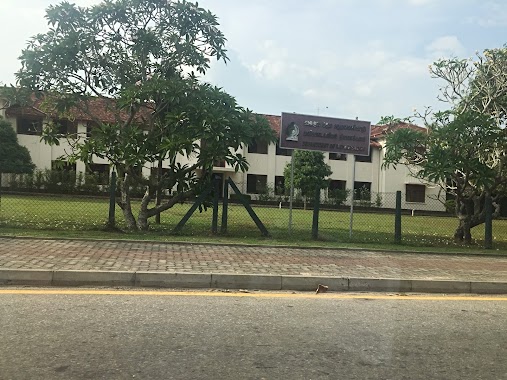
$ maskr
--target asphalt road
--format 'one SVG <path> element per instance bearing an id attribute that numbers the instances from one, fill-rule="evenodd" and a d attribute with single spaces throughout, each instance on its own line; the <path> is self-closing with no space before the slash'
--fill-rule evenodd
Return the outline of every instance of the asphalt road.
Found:
<path id="1" fill-rule="evenodd" d="M 0 379 L 329 379 L 507 379 L 507 298 L 462 297 L 448 298 L 433 297 L 416 299 L 381 295 L 360 295 L 359 299 L 326 294 L 310 297 L 288 294 L 253 294 L 193 293 L 177 295 L 165 292 L 114 294 L 49 294 L 43 290 L 37 294 L 10 294 L 11 289 L 2 288 L 0 294 Z"/>

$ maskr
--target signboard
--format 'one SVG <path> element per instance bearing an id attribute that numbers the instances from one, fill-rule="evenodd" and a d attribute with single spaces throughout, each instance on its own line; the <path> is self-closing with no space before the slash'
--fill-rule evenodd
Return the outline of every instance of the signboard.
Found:
<path id="1" fill-rule="evenodd" d="M 370 152 L 370 137 L 371 123 L 366 121 L 332 118 L 320 116 L 306 115 L 291 113 L 282 113 L 281 121 L 280 144 L 280 148 L 292 149 L 313 150 L 346 154 L 352 154 L 360 156 L 368 156 Z"/>

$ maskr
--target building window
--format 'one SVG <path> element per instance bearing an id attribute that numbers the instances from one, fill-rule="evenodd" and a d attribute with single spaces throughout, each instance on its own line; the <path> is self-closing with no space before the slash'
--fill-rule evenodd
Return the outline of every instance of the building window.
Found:
<path id="1" fill-rule="evenodd" d="M 347 156 L 346 154 L 334 153 L 329 153 L 329 160 L 338 160 L 345 161 L 347 160 Z"/>
<path id="2" fill-rule="evenodd" d="M 292 149 L 288 149 L 282 148 L 279 147 L 279 143 L 277 143 L 276 146 L 276 155 L 285 156 L 291 156 L 292 154 Z"/>
<path id="3" fill-rule="evenodd" d="M 248 146 L 248 153 L 267 154 L 268 152 L 268 143 L 265 141 L 259 140 L 261 141 L 253 140 Z"/>
<path id="4" fill-rule="evenodd" d="M 214 167 L 218 167 L 225 168 L 226 166 L 226 161 L 224 160 L 215 160 L 213 164 Z"/>
<path id="5" fill-rule="evenodd" d="M 275 188 L 274 190 L 276 195 L 284 195 L 285 193 L 285 177 L 283 176 L 275 176 Z"/>
<path id="6" fill-rule="evenodd" d="M 71 164 L 66 161 L 60 160 L 52 160 L 51 163 L 51 170 L 55 171 L 70 172 L 76 172 L 76 165 L 75 163 Z"/>
<path id="7" fill-rule="evenodd" d="M 368 156 L 360 156 L 356 155 L 355 158 L 356 162 L 360 162 L 371 163 L 372 161 L 372 150 L 371 148 Z"/>
<path id="8" fill-rule="evenodd" d="M 42 126 L 43 122 L 42 119 L 30 118 L 17 118 L 17 133 L 25 135 L 41 135 L 42 131 Z"/>
<path id="9" fill-rule="evenodd" d="M 370 201 L 371 199 L 371 182 L 354 182 L 354 200 Z"/>
<path id="10" fill-rule="evenodd" d="M 267 175 L 263 175 L 247 174 L 247 193 L 253 194 L 257 194 L 261 193 L 266 190 L 267 186 Z"/>
<path id="11" fill-rule="evenodd" d="M 77 132 L 77 123 L 66 119 L 61 119 L 59 120 L 55 120 L 54 123 L 57 127 L 57 130 L 59 134 L 65 134 L 63 135 L 70 134 L 76 134 Z"/>
<path id="12" fill-rule="evenodd" d="M 99 128 L 99 124 L 95 122 L 91 121 L 89 121 L 86 126 L 86 134 L 88 138 L 92 137 L 95 130 Z"/>
<path id="13" fill-rule="evenodd" d="M 424 203 L 425 201 L 425 191 L 426 187 L 425 185 L 407 184 L 406 187 L 406 202 L 415 202 Z"/>
<path id="14" fill-rule="evenodd" d="M 86 168 L 86 173 L 88 174 L 92 174 L 96 176 L 98 184 L 101 185 L 105 185 L 109 184 L 109 165 L 107 164 L 99 164 L 91 163 L 93 164 L 88 164 Z"/>
<path id="15" fill-rule="evenodd" d="M 346 188 L 346 181 L 340 180 L 331 180 L 329 184 L 329 190 L 345 190 Z"/>

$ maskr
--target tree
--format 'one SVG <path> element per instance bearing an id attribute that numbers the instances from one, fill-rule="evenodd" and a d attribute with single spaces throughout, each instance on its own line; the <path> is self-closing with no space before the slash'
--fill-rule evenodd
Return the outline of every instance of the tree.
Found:
<path id="1" fill-rule="evenodd" d="M 494 208 L 493 216 L 497 217 L 500 213 L 499 198 L 507 193 L 507 137 L 504 129 L 498 126 L 494 119 L 490 116 L 469 110 L 462 113 L 456 112 L 442 112 L 435 115 L 427 133 L 407 128 L 397 130 L 387 136 L 384 166 L 395 166 L 400 163 L 409 167 L 413 176 L 440 186 L 443 191 L 453 196 L 455 201 L 455 212 L 459 222 L 454 234 L 455 240 L 470 244 L 472 239 L 471 229 L 485 222 L 484 202 L 487 195 L 492 197 Z"/>
<path id="2" fill-rule="evenodd" d="M 30 154 L 27 148 L 19 144 L 15 130 L 12 128 L 11 124 L 2 118 L 0 118 L 0 181 L 2 173 L 32 173 L 35 167 L 31 159 Z"/>
<path id="3" fill-rule="evenodd" d="M 470 111 L 487 114 L 494 118 L 498 124 L 502 124 L 507 116 L 507 45 L 501 48 L 486 49 L 482 55 L 477 53 L 476 58 L 462 59 L 455 58 L 438 60 L 430 68 L 430 72 L 433 78 L 437 78 L 444 81 L 439 99 L 450 104 L 455 112 L 459 113 Z"/>
<path id="4" fill-rule="evenodd" d="M 61 137 L 67 137 L 73 152 L 66 158 L 70 161 L 80 160 L 91 164 L 94 156 L 108 159 L 118 172 L 121 195 L 119 202 L 129 229 L 147 229 L 149 218 L 199 193 L 210 181 L 212 167 L 215 160 L 225 160 L 237 170 L 247 170 L 248 164 L 238 149 L 252 140 L 254 136 L 273 141 L 275 137 L 266 120 L 239 106 L 234 98 L 218 88 L 198 81 L 193 71 L 204 74 L 212 57 L 226 62 L 225 38 L 219 30 L 216 16 L 191 2 L 159 0 L 110 0 L 85 9 L 66 2 L 49 7 L 46 14 L 50 27 L 49 32 L 34 36 L 21 56 L 22 69 L 17 73 L 18 84 L 33 91 L 40 99 L 42 108 L 50 115 L 69 118 L 80 117 L 93 120 L 96 125 L 90 138 L 59 135 L 57 124 L 44 129 L 43 137 L 47 143 L 58 144 Z M 148 163 L 157 163 L 160 171 L 162 160 L 170 163 L 165 175 L 148 180 L 139 175 L 138 168 Z M 142 182 L 146 188 L 136 220 L 131 205 L 130 188 L 134 182 Z M 150 208 L 150 204 L 157 190 L 172 189 L 171 198 Z M 107 121 L 96 112 L 100 107 L 109 115 Z M 180 163 L 183 156 L 189 163 Z"/>
<path id="5" fill-rule="evenodd" d="M 329 181 L 328 177 L 332 174 L 331 167 L 324 162 L 324 156 L 323 152 L 313 151 L 293 150 L 292 160 L 294 160 L 294 188 L 300 190 L 304 198 L 306 209 L 306 201 L 308 197 L 313 198 L 317 188 L 321 189 L 329 187 Z M 288 163 L 284 170 L 285 183 L 287 184 L 286 188 L 290 188 L 291 174 L 291 163 Z"/>
<path id="6" fill-rule="evenodd" d="M 454 236 L 456 241 L 464 241 L 469 244 L 472 239 L 471 228 L 484 222 L 484 202 L 487 196 L 493 198 L 494 218 L 500 214 L 499 198 L 507 194 L 507 132 L 505 125 L 507 113 L 507 46 L 501 48 L 484 50 L 483 55 L 477 54 L 475 59 L 441 59 L 429 67 L 432 77 L 444 80 L 439 100 L 446 102 L 451 106 L 450 111 L 440 112 L 433 114 L 429 109 L 423 114 L 415 115 L 422 118 L 428 128 L 428 133 L 422 133 L 407 129 L 399 129 L 388 135 L 386 145 L 385 166 L 396 165 L 401 163 L 412 169 L 412 175 L 439 185 L 442 190 L 455 198 L 455 210 L 459 223 Z M 392 117 L 384 120 L 392 123 L 397 120 Z"/>

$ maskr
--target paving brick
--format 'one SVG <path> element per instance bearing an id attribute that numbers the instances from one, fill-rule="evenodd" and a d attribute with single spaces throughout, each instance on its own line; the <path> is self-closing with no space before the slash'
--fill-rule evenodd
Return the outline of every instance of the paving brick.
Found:
<path id="1" fill-rule="evenodd" d="M 483 282 L 507 282 L 507 257 L 492 257 L 404 253 L 377 252 L 361 250 L 319 249 L 261 247 L 255 246 L 226 246 L 199 244 L 181 244 L 140 242 L 31 239 L 15 238 L 0 238 L 0 269 L 50 269 L 55 271 L 70 270 L 84 271 L 88 270 L 111 271 L 182 272 L 191 273 L 257 274 L 295 276 L 319 276 L 337 278 L 391 279 L 434 280 L 446 281 L 453 280 Z"/>

